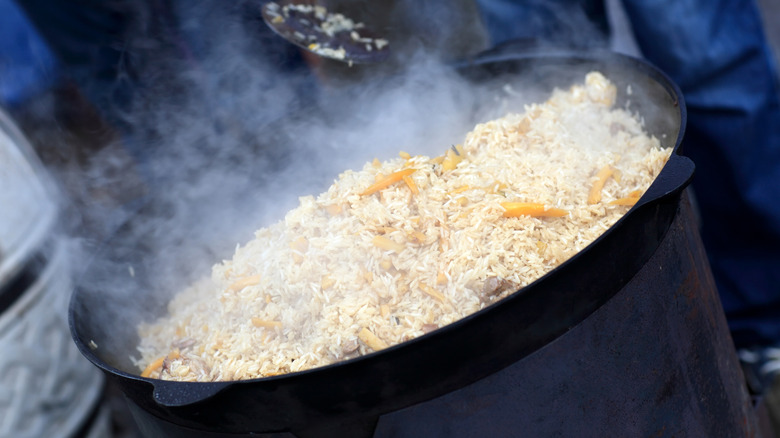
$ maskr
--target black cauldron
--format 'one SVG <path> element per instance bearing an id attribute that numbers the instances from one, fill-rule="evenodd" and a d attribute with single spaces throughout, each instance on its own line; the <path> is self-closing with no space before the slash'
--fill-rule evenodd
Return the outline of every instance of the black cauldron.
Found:
<path id="1" fill-rule="evenodd" d="M 548 53 L 484 56 L 456 67 L 479 88 L 534 82 L 542 93 L 580 81 L 588 71 L 600 70 L 619 87 L 618 106 L 630 100 L 630 109 L 643 115 L 647 130 L 675 151 L 657 179 L 630 212 L 590 246 L 545 276 L 511 296 L 457 322 L 403 344 L 345 362 L 293 374 L 238 382 L 184 383 L 141 378 L 127 358 L 135 349 L 133 325 L 105 324 L 97 309 L 108 309 L 112 294 L 101 293 L 99 281 L 77 287 L 70 306 L 71 332 L 82 353 L 121 387 L 140 427 L 150 437 L 194 437 L 261 436 L 269 437 L 516 436 L 751 436 L 756 430 L 751 407 L 685 189 L 695 167 L 680 151 L 687 116 L 679 89 L 662 73 L 643 61 L 612 53 Z M 142 284 L 137 251 L 132 249 L 98 257 L 115 262 L 116 271 L 100 275 L 125 277 L 127 292 L 159 308 Z M 128 276 L 127 265 L 134 263 L 136 276 Z"/>

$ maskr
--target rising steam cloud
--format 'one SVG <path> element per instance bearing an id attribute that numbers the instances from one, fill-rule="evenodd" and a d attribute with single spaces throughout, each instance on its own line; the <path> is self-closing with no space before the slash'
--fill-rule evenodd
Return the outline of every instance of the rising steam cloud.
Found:
<path id="1" fill-rule="evenodd" d="M 473 109 L 476 99 L 472 88 L 453 70 L 441 48 L 428 42 L 406 42 L 402 60 L 377 67 L 335 67 L 315 73 L 301 62 L 298 50 L 261 27 L 258 5 L 249 2 L 229 9 L 208 1 L 180 8 L 181 37 L 190 43 L 185 51 L 175 44 L 136 53 L 146 60 L 140 71 L 141 85 L 123 119 L 132 128 L 125 142 L 130 155 L 137 161 L 136 171 L 146 187 L 143 196 L 127 204 L 110 220 L 124 224 L 103 249 L 111 254 L 88 258 L 93 266 L 82 280 L 83 302 L 95 305 L 88 310 L 93 325 L 114 327 L 98 344 L 122 343 L 135 328 L 141 312 L 147 320 L 164 312 L 166 299 L 196 279 L 209 275 L 211 265 L 231 256 L 235 246 L 251 240 L 253 230 L 282 219 L 285 212 L 296 205 L 299 196 L 324 192 L 342 170 L 358 168 L 374 158 L 384 160 L 396 157 L 401 150 L 414 154 L 439 155 L 462 138 L 473 124 Z M 99 179 L 104 162 L 95 158 L 91 175 Z M 133 346 L 122 347 L 131 355 Z"/>

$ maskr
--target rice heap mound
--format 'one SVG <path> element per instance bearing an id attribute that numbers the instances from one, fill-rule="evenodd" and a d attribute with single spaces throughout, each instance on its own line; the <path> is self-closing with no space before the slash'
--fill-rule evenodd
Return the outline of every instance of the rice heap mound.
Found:
<path id="1" fill-rule="evenodd" d="M 256 232 L 255 239 L 237 249 L 232 259 L 213 266 L 212 276 L 178 294 L 169 304 L 169 316 L 139 326 L 141 359 L 136 361 L 143 376 L 181 381 L 208 381 L 250 379 L 303 370 L 366 354 L 422 335 L 488 306 L 539 278 L 587 246 L 626 213 L 659 173 L 671 153 L 643 131 L 641 122 L 626 110 L 613 108 L 617 89 L 602 74 L 593 71 L 586 76 L 585 83 L 554 92 L 548 102 L 526 106 L 524 114 L 513 114 L 476 126 L 460 144 L 436 159 L 402 153 L 394 161 L 367 163 L 362 170 L 342 172 L 328 191 L 316 197 L 306 197 L 280 222 Z"/>

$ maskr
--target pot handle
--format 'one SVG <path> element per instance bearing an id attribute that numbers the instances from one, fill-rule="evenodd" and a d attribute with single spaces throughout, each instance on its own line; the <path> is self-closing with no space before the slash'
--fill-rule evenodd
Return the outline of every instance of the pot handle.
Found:
<path id="1" fill-rule="evenodd" d="M 695 164 L 691 159 L 685 156 L 673 153 L 658 176 L 638 202 L 635 207 L 636 208 L 649 203 L 664 199 L 670 196 L 678 195 L 686 187 L 690 184 L 695 170 Z"/>
<path id="2" fill-rule="evenodd" d="M 153 384 L 153 398 L 156 403 L 164 407 L 179 407 L 194 404 L 208 399 L 220 392 L 233 382 L 182 382 L 157 380 Z"/>

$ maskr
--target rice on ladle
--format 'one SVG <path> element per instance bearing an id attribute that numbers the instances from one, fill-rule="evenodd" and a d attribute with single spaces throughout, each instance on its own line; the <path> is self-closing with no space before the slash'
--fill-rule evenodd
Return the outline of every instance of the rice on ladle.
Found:
<path id="1" fill-rule="evenodd" d="M 546 103 L 527 105 L 523 114 L 513 114 L 476 126 L 460 144 L 436 159 L 402 152 L 396 160 L 368 163 L 361 170 L 343 172 L 325 194 L 306 197 L 278 223 L 256 231 L 255 239 L 237 249 L 233 259 L 214 265 L 211 276 L 179 293 L 169 304 L 169 315 L 139 327 L 141 359 L 137 363 L 144 376 L 180 381 L 208 381 L 250 379 L 304 370 L 363 355 L 422 335 L 492 304 L 539 278 L 587 246 L 626 213 L 659 173 L 672 152 L 644 132 L 640 120 L 625 109 L 613 108 L 617 89 L 601 73 L 591 72 L 582 84 L 555 91 Z"/>

